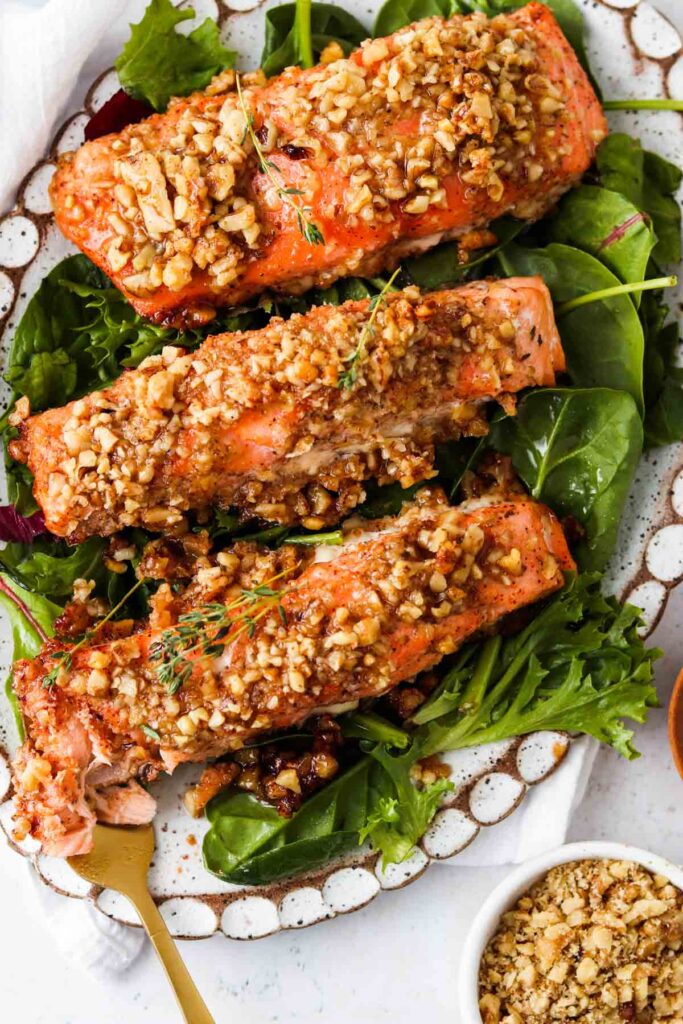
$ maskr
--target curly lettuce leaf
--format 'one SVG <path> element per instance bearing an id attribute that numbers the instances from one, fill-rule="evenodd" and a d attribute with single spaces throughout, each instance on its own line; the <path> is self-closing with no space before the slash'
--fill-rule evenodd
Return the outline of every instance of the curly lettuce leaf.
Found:
<path id="1" fill-rule="evenodd" d="M 58 406 L 107 385 L 120 374 L 123 368 L 136 366 L 147 356 L 157 352 L 166 344 L 194 345 L 201 339 L 198 332 L 181 333 L 143 320 L 96 266 L 82 254 L 63 259 L 43 280 L 28 304 L 15 332 L 4 375 L 13 390 L 11 405 L 0 422 L 5 448 L 17 431 L 8 424 L 8 416 L 17 398 L 27 395 L 33 413 Z M 29 515 L 37 510 L 31 494 L 32 478 L 28 468 L 7 458 L 9 499 L 21 515 Z"/>
<path id="2" fill-rule="evenodd" d="M 36 595 L 48 596 L 53 602 L 64 601 L 71 596 L 76 579 L 95 580 L 100 591 L 106 591 L 109 574 L 104 564 L 103 556 L 108 544 L 106 539 L 95 537 L 72 548 L 63 541 L 37 539 L 29 543 L 15 542 L 6 544 L 0 552 L 0 566 L 21 586 L 29 588 Z"/>
<path id="3" fill-rule="evenodd" d="M 177 7 L 169 0 L 151 0 L 140 22 L 131 26 L 131 35 L 115 64 L 122 87 L 133 98 L 147 103 L 157 111 L 164 111 L 171 97 L 188 95 L 207 86 L 213 77 L 225 68 L 233 66 L 236 54 L 222 46 L 217 23 L 210 18 L 206 19 L 188 35 L 179 34 L 177 27 L 181 22 L 194 18 L 193 8 Z"/>
<path id="4" fill-rule="evenodd" d="M 601 594 L 599 574 L 571 575 L 566 586 L 521 633 L 508 639 L 492 638 L 481 644 L 478 656 L 453 681 L 454 709 L 421 727 L 414 742 L 428 755 L 508 738 L 546 729 L 586 733 L 607 744 L 629 760 L 638 756 L 633 743 L 633 731 L 625 725 L 624 719 L 644 723 L 649 709 L 658 705 L 651 664 L 662 652 L 646 648 L 638 633 L 641 622 L 639 609 Z M 427 702 L 415 716 L 416 721 L 427 721 L 431 702 Z M 497 647 L 495 658 L 490 658 L 491 647 Z M 434 699 L 443 699 L 443 692 Z"/>

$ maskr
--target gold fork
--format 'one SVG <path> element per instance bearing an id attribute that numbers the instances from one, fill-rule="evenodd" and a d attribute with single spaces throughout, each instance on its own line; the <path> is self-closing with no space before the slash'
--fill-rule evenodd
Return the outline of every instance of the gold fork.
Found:
<path id="1" fill-rule="evenodd" d="M 133 827 L 115 827 L 98 824 L 94 830 L 94 845 L 90 853 L 67 858 L 70 866 L 83 878 L 100 886 L 112 889 L 124 895 L 134 906 L 163 966 L 187 1024 L 215 1024 L 185 965 L 163 918 L 149 893 L 147 875 L 154 848 L 154 834 L 152 825 Z"/>

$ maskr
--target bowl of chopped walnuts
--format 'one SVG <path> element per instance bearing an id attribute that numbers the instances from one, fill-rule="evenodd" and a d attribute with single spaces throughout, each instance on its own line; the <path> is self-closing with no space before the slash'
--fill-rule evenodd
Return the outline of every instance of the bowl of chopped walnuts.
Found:
<path id="1" fill-rule="evenodd" d="M 620 1024 L 624 1021 L 653 1024 L 676 1024 L 683 1019 L 683 869 L 652 853 L 622 844 L 596 841 L 569 844 L 546 853 L 516 868 L 487 898 L 473 922 L 463 952 L 459 976 L 460 1024 L 546 1024 L 580 1019 L 587 1024 Z"/>

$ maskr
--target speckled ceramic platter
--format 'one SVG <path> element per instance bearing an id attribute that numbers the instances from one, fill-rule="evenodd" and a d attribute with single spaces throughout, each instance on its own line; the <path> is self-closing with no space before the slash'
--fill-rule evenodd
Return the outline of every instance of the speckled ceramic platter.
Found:
<path id="1" fill-rule="evenodd" d="M 494 827 L 517 808 L 529 788 L 544 781 L 564 758 L 571 740 L 558 733 L 542 733 L 449 755 L 455 789 L 409 860 L 384 870 L 367 848 L 310 876 L 256 889 L 226 885 L 206 872 L 201 865 L 201 843 L 207 824 L 190 819 L 182 808 L 182 793 L 198 776 L 198 767 L 184 768 L 158 787 L 157 847 L 149 884 L 174 934 L 199 939 L 220 930 L 229 937 L 243 939 L 265 936 L 281 929 L 301 927 L 360 908 L 383 890 L 398 888 L 418 878 L 434 861 L 455 857 L 476 839 L 482 827 Z M 673 586 L 683 578 L 683 445 L 654 452 L 642 460 L 627 507 L 609 577 L 611 589 L 643 607 L 648 631 L 654 628 Z M 60 128 L 47 155 L 18 186 L 16 208 L 0 220 L 0 327 L 4 352 L 28 300 L 43 277 L 71 249 L 60 236 L 51 217 L 47 189 L 57 155 L 82 143 L 84 124 L 118 86 L 114 73 L 105 69 L 84 97 L 83 106 Z M 683 51 L 679 34 L 665 17 L 644 0 L 580 0 L 588 22 L 590 61 L 607 97 L 683 95 Z M 261 48 L 264 10 L 274 4 L 252 0 L 194 1 L 198 14 L 219 16 L 226 41 L 242 55 L 244 66 L 256 66 Z M 42 856 L 34 841 L 26 841 L 20 851 L 30 858 L 45 882 L 67 896 L 91 899 L 103 913 L 132 924 L 135 916 L 126 901 L 111 891 L 93 889 L 61 861 Z M 639 136 L 645 145 L 680 164 L 683 160 L 683 117 L 677 113 L 621 113 L 611 118 L 612 127 Z M 0 820 L 8 834 L 11 812 L 8 765 L 0 753 Z M 346 0 L 344 6 L 366 23 L 371 21 L 378 0 Z M 0 737 L 9 751 L 16 741 L 4 706 Z M 8 632 L 4 622 L 0 627 L 0 658 L 4 668 L 9 662 Z M 659 0 L 663 8 L 673 14 L 681 0 Z"/>

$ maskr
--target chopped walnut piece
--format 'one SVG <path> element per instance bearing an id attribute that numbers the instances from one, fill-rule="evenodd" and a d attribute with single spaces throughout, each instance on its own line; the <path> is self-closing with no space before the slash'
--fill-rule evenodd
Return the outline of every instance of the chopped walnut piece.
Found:
<path id="1" fill-rule="evenodd" d="M 586 1024 L 622 1024 L 623 1020 L 646 1024 L 679 1024 L 683 1019 L 683 893 L 667 880 L 632 862 L 595 860 L 569 863 L 555 867 L 503 916 L 499 928 L 482 955 L 479 979 L 480 1010 L 485 1024 L 508 1024 L 519 1021 L 531 1024 L 580 1020 Z"/>

